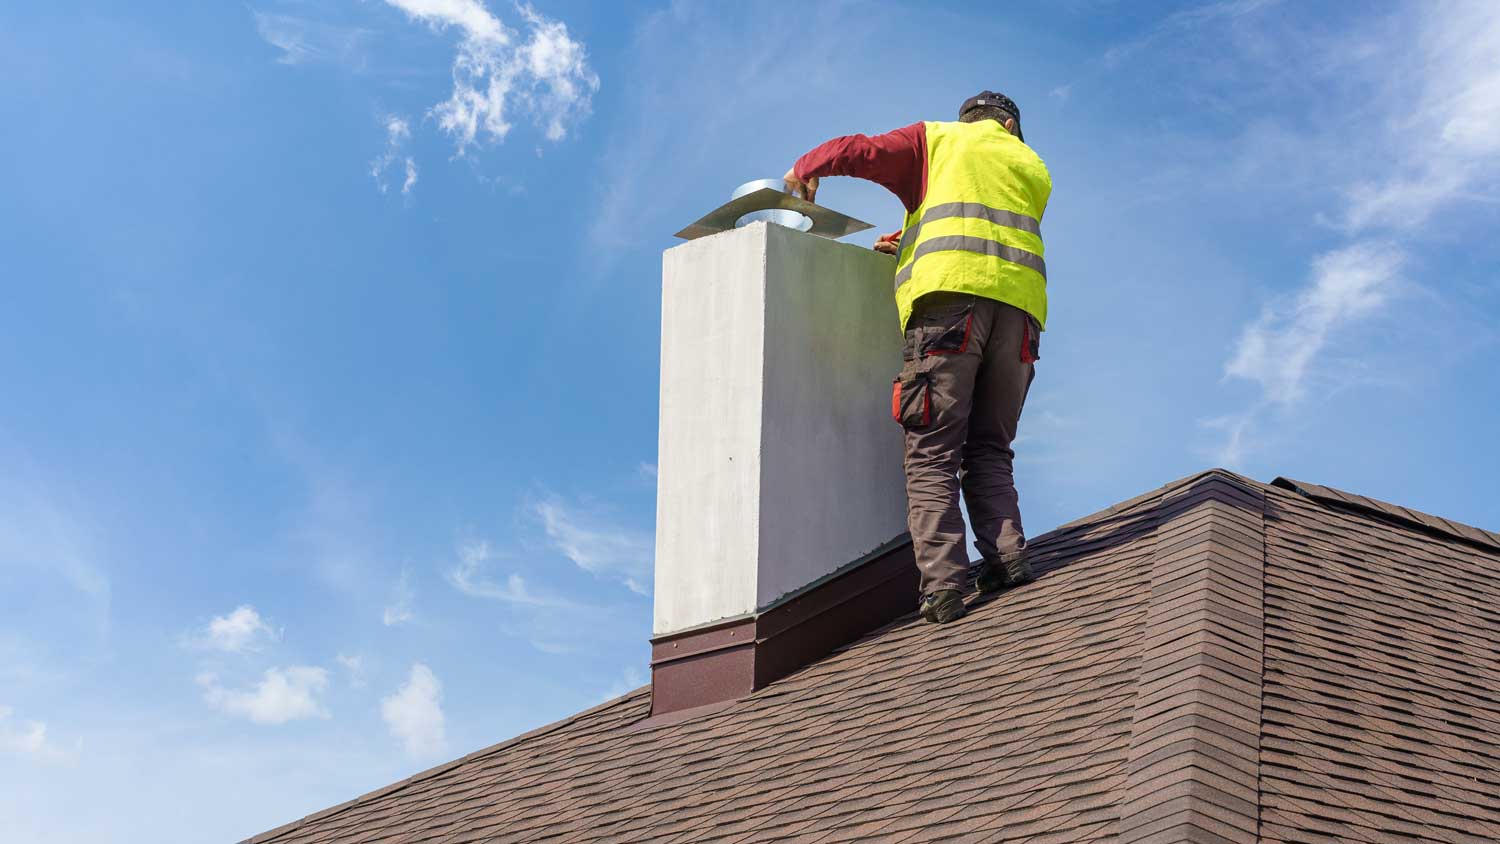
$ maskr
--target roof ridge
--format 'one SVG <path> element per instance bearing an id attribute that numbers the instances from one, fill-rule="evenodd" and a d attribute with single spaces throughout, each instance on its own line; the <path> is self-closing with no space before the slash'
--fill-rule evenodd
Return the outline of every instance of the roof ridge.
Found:
<path id="1" fill-rule="evenodd" d="M 1264 655 L 1265 500 L 1260 484 L 1217 469 L 1174 484 L 1161 498 L 1142 631 L 1140 663 L 1127 759 L 1126 791 L 1120 806 L 1120 840 L 1123 844 L 1242 840 L 1257 840 L 1259 827 L 1260 734 Z"/>
<path id="2" fill-rule="evenodd" d="M 1060 525 L 1032 541 L 1041 541 L 1055 535 L 1060 535 L 1100 521 L 1105 518 L 1144 508 L 1166 495 L 1181 489 L 1218 478 L 1252 488 L 1261 486 L 1260 482 L 1223 468 L 1216 467 L 1189 474 L 1168 482 L 1157 488 L 1109 506 L 1090 514 Z"/>
<path id="3" fill-rule="evenodd" d="M 1315 501 L 1343 509 L 1359 511 L 1371 515 L 1396 521 L 1417 529 L 1440 534 L 1490 552 L 1500 552 L 1500 533 L 1495 532 L 1366 496 L 1346 492 L 1336 488 L 1298 481 L 1279 475 L 1271 482 L 1272 486 L 1291 491 Z"/>

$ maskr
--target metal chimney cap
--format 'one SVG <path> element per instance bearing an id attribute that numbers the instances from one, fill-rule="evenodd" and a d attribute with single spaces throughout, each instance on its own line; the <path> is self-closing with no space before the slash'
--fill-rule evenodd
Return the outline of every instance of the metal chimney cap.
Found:
<path id="1" fill-rule="evenodd" d="M 792 195 L 796 195 L 786 190 L 784 179 L 757 179 L 745 183 L 736 188 L 732 194 L 730 199 L 736 199 L 762 188 L 768 188 Z"/>
<path id="2" fill-rule="evenodd" d="M 830 239 L 835 239 L 874 227 L 872 225 L 808 201 L 786 191 L 783 179 L 759 179 L 743 184 L 734 191 L 732 199 L 677 233 L 675 237 L 690 240 L 732 229 L 750 215 L 796 229 L 802 226 L 787 223 L 803 221 L 788 214 L 760 214 L 756 212 L 789 212 L 811 222 L 804 230 L 810 234 Z"/>

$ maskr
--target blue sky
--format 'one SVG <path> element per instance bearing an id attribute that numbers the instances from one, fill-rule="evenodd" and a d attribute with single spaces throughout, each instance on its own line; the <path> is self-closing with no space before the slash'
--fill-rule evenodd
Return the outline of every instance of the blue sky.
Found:
<path id="1" fill-rule="evenodd" d="M 825 137 L 950 117 L 962 98 L 989 87 L 1014 96 L 1056 184 L 1045 226 L 1053 313 L 1018 452 L 1023 506 L 1033 534 L 1210 465 L 1331 484 L 1490 528 L 1500 526 L 1496 416 L 1500 243 L 1500 24 L 1486 3 L 1043 3 L 613 4 L 460 0 L 271 0 L 195 3 L 121 2 L 10 4 L 0 11 L 0 729 L 0 815 L 16 842 L 234 841 L 593 704 L 645 682 L 650 615 L 660 257 L 676 232 L 748 179 L 774 176 Z M 820 200 L 891 230 L 900 205 L 875 185 L 829 179 Z"/>

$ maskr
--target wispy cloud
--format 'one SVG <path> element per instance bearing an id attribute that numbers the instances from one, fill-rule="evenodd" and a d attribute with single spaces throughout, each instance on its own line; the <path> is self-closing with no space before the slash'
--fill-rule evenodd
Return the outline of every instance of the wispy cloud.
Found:
<path id="1" fill-rule="evenodd" d="M 442 690 L 439 680 L 429 667 L 421 663 L 414 663 L 411 669 L 407 682 L 395 692 L 381 700 L 381 714 L 392 735 L 400 741 L 408 755 L 421 759 L 429 759 L 446 752 L 445 718 L 441 705 Z"/>
<path id="2" fill-rule="evenodd" d="M 1225 377 L 1247 379 L 1259 386 L 1260 400 L 1243 410 L 1205 422 L 1226 436 L 1214 455 L 1229 466 L 1245 459 L 1269 410 L 1288 407 L 1310 399 L 1309 380 L 1318 378 L 1334 389 L 1358 367 L 1329 367 L 1324 360 L 1336 341 L 1357 326 L 1388 311 L 1404 289 L 1401 272 L 1413 242 L 1431 235 L 1429 219 L 1452 205 L 1478 199 L 1491 201 L 1500 175 L 1500 20 L 1487 2 L 1445 4 L 1442 14 L 1419 14 L 1412 28 L 1401 27 L 1399 37 L 1418 46 L 1413 57 L 1402 60 L 1400 51 L 1374 50 L 1359 42 L 1334 64 L 1349 67 L 1379 63 L 1370 89 L 1391 107 L 1377 112 L 1387 124 L 1352 118 L 1346 122 L 1369 130 L 1361 140 L 1369 146 L 1362 158 L 1371 162 L 1369 171 L 1341 193 L 1341 207 L 1331 215 L 1337 229 L 1358 239 L 1313 257 L 1307 285 L 1267 307 L 1241 330 L 1224 365 Z M 1309 153 L 1331 159 L 1347 151 Z M 1349 141 L 1340 136 L 1332 141 L 1345 148 Z"/>
<path id="3" fill-rule="evenodd" d="M 363 656 L 356 654 L 351 656 L 341 653 L 336 656 L 337 662 L 345 669 L 349 685 L 354 689 L 363 689 L 367 684 L 366 670 Z"/>
<path id="4" fill-rule="evenodd" d="M 402 154 L 404 146 L 411 137 L 410 127 L 406 119 L 396 115 L 388 115 L 385 122 L 387 140 L 385 150 L 370 163 L 370 173 L 381 193 L 386 193 L 390 186 L 386 175 L 398 161 L 402 161 L 405 175 L 401 190 L 402 195 L 409 195 L 418 178 L 418 171 L 413 157 Z"/>
<path id="5" fill-rule="evenodd" d="M 63 761 L 76 758 L 82 750 L 82 739 L 77 740 L 72 747 L 61 747 L 49 738 L 47 724 L 41 721 L 29 720 L 22 723 L 14 719 L 14 710 L 8 706 L 0 705 L 0 754 L 12 754 L 44 761 Z"/>
<path id="6" fill-rule="evenodd" d="M 1408 66 L 1397 65 L 1389 90 L 1409 93 L 1415 80 L 1421 93 L 1392 101 L 1411 105 L 1390 110 L 1389 142 L 1398 155 L 1388 171 L 1352 187 L 1343 222 L 1351 232 L 1380 227 L 1411 232 L 1451 203 L 1474 199 L 1497 200 L 1492 192 L 1500 172 L 1500 18 L 1491 2 L 1481 1 L 1445 4 L 1441 14 L 1421 14 L 1416 42 L 1420 47 L 1416 60 Z"/>
<path id="7" fill-rule="evenodd" d="M 290 65 L 317 63 L 334 63 L 357 69 L 365 64 L 365 46 L 371 31 L 360 27 L 344 26 L 316 21 L 293 15 L 253 11 L 257 31 L 261 38 L 281 51 L 278 62 Z"/>
<path id="8" fill-rule="evenodd" d="M 260 650 L 264 645 L 279 638 L 279 632 L 271 627 L 251 605 L 245 604 L 238 607 L 226 615 L 213 617 L 204 628 L 198 640 L 201 646 L 232 653 Z"/>
<path id="9" fill-rule="evenodd" d="M 516 569 L 517 552 L 499 551 L 489 540 L 474 540 L 461 544 L 457 550 L 458 563 L 444 573 L 452 587 L 468 596 L 497 602 L 507 609 L 497 620 L 501 628 L 543 652 L 555 654 L 574 653 L 598 638 L 601 630 L 628 623 L 636 618 L 636 599 L 629 599 L 629 605 L 613 601 L 598 601 L 574 597 L 580 594 L 575 583 L 565 587 L 557 581 L 571 574 L 551 566 L 533 566 L 524 574 Z M 535 559 L 535 552 L 527 542 L 526 559 Z M 616 596 L 623 598 L 627 593 L 616 589 Z M 510 571 L 499 570 L 504 564 Z"/>
<path id="10" fill-rule="evenodd" d="M 1316 257 L 1313 263 L 1312 282 L 1288 301 L 1267 307 L 1259 318 L 1244 328 L 1225 367 L 1226 376 L 1256 381 L 1268 401 L 1286 406 L 1304 397 L 1310 368 L 1338 329 L 1375 313 L 1391 301 L 1397 289 L 1400 268 L 1406 256 L 1392 244 L 1381 242 L 1363 242 Z"/>
<path id="11" fill-rule="evenodd" d="M 545 532 L 552 546 L 582 569 L 599 577 L 620 582 L 638 594 L 649 595 L 655 542 L 650 534 L 608 522 L 599 511 L 566 503 L 558 498 L 551 498 L 535 504 L 535 512 L 542 521 Z"/>
<path id="12" fill-rule="evenodd" d="M 1164 40 L 1182 37 L 1204 26 L 1250 15 L 1277 4 L 1281 0 L 1221 0 L 1221 1 L 1192 6 L 1170 14 L 1141 36 L 1110 48 L 1103 56 L 1105 67 L 1112 67 Z"/>
<path id="13" fill-rule="evenodd" d="M 0 751 L 28 754 L 38 753 L 46 744 L 46 723 L 37 721 L 30 721 L 22 725 L 12 726 L 11 721 L 14 709 L 0 705 Z"/>
<path id="14" fill-rule="evenodd" d="M 404 177 L 401 191 L 403 195 L 409 195 L 412 189 L 417 182 L 418 178 L 418 172 L 413 158 L 409 156 L 404 159 Z"/>
<path id="15" fill-rule="evenodd" d="M 409 572 L 403 568 L 400 576 L 392 591 L 391 601 L 384 609 L 382 613 L 382 623 L 386 626 L 397 626 L 411 621 L 414 616 L 413 609 L 414 595 L 409 582 Z"/>
<path id="16" fill-rule="evenodd" d="M 447 572 L 448 581 L 465 594 L 475 597 L 497 600 L 512 604 L 536 607 L 559 607 L 572 606 L 571 602 L 552 596 L 533 594 L 523 577 L 517 573 L 511 573 L 502 580 L 492 579 L 487 572 L 489 563 L 499 556 L 490 542 L 483 540 L 465 542 L 458 549 L 458 564 Z"/>
<path id="17" fill-rule="evenodd" d="M 506 26 L 481 0 L 385 0 L 390 5 L 438 31 L 458 30 L 460 39 L 452 68 L 453 87 L 449 97 L 431 110 L 440 128 L 454 139 L 460 157 L 475 143 L 503 140 L 511 129 L 510 111 L 531 115 L 549 140 L 561 140 L 571 126 L 589 114 L 592 96 L 600 84 L 589 64 L 584 46 L 571 37 L 565 24 L 544 17 L 528 4 L 517 5 L 525 35 Z"/>
<path id="18" fill-rule="evenodd" d="M 246 690 L 229 689 L 221 685 L 216 673 L 199 674 L 195 681 L 203 689 L 204 699 L 213 708 L 227 715 L 246 718 L 256 723 L 277 725 L 296 720 L 330 717 L 319 697 L 326 691 L 328 684 L 327 670 L 319 667 L 292 666 L 285 668 L 269 668 L 256 685 Z"/>

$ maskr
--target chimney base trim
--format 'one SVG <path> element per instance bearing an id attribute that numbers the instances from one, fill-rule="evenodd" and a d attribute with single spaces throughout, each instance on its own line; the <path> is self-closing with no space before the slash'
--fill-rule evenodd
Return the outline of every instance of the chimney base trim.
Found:
<path id="1" fill-rule="evenodd" d="M 909 539 L 752 617 L 743 617 L 652 640 L 652 719 L 679 711 L 744 697 L 817 660 L 840 647 L 893 620 L 914 611 L 918 589 L 918 573 Z"/>

